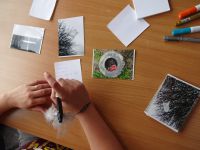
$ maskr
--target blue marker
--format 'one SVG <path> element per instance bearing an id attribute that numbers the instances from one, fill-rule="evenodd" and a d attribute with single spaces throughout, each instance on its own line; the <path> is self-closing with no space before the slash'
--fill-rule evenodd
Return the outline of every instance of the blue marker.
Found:
<path id="1" fill-rule="evenodd" d="M 172 31 L 172 35 L 174 36 L 179 35 L 191 33 L 200 32 L 200 26 L 193 26 L 195 27 L 191 27 L 185 28 L 175 29 Z"/>

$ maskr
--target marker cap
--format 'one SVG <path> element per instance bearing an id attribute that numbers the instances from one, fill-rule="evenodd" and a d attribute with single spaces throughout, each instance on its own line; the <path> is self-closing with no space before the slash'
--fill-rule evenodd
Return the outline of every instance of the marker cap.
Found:
<path id="1" fill-rule="evenodd" d="M 179 13 L 179 19 L 182 19 L 186 17 L 191 15 L 192 14 L 196 13 L 197 12 L 197 8 L 196 7 L 192 7 L 190 8 L 185 10 Z"/>
<path id="2" fill-rule="evenodd" d="M 178 35 L 191 33 L 191 28 L 184 28 L 180 29 L 174 29 L 172 32 L 173 37 L 174 36 Z"/>

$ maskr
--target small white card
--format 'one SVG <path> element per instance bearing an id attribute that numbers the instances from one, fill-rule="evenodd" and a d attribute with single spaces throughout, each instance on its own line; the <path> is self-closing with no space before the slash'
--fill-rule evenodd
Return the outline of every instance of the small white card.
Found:
<path id="1" fill-rule="evenodd" d="M 168 0 L 133 0 L 134 7 L 136 11 L 136 15 L 138 19 L 150 16 L 161 13 L 165 12 L 170 10 L 170 8 Z"/>
<path id="2" fill-rule="evenodd" d="M 56 3 L 57 0 L 33 0 L 31 9 L 30 10 L 29 14 L 30 16 L 45 20 L 50 20 L 54 10 Z"/>
<path id="3" fill-rule="evenodd" d="M 130 43 L 138 37 L 143 31 L 149 27 L 149 24 L 144 20 L 143 19 L 137 20 L 135 13 L 135 12 L 131 6 L 129 5 L 128 5 L 110 22 L 107 26 L 114 35 L 127 47 Z"/>
<path id="4" fill-rule="evenodd" d="M 40 54 L 42 42 L 43 42 L 44 30 L 46 29 L 42 28 L 29 26 L 15 24 L 13 30 L 11 42 L 10 47 L 16 49 L 31 52 L 35 53 Z"/>
<path id="5" fill-rule="evenodd" d="M 82 74 L 81 70 L 80 59 L 75 59 L 77 60 L 73 60 L 58 62 L 54 63 L 55 73 L 56 78 L 57 80 L 61 78 L 66 79 L 72 79 L 77 80 L 81 82 L 83 82 L 82 79 Z"/>

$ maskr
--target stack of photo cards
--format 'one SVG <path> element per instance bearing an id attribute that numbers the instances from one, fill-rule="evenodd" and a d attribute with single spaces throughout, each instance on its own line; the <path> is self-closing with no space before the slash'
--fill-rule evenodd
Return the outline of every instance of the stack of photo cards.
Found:
<path id="1" fill-rule="evenodd" d="M 94 49 L 93 52 L 93 63 L 92 74 L 93 78 L 111 79 L 111 78 L 127 80 L 133 80 L 134 78 L 134 72 L 135 54 L 135 50 L 122 50 L 102 49 L 104 50 L 98 49 Z"/>
<path id="2" fill-rule="evenodd" d="M 20 50 L 31 52 L 35 53 L 40 54 L 42 42 L 43 41 L 44 31 L 46 29 L 42 28 L 29 26 L 21 25 L 19 25 L 15 24 L 14 27 L 12 35 L 11 44 L 11 46 L 9 47 L 14 48 Z"/>
<path id="3" fill-rule="evenodd" d="M 136 15 L 138 19 L 144 18 L 150 16 L 161 13 L 166 12 L 170 10 L 170 8 L 168 0 L 133 0 L 134 7 L 136 11 Z"/>
<path id="4" fill-rule="evenodd" d="M 76 17 L 64 19 L 59 19 L 58 22 L 58 27 L 59 45 L 59 56 L 61 57 L 78 56 L 83 56 L 84 54 L 84 31 L 83 16 L 78 16 L 80 17 Z"/>
<path id="5" fill-rule="evenodd" d="M 127 47 L 130 43 L 138 37 L 143 31 L 149 27 L 149 24 L 144 20 L 143 19 L 137 20 L 135 13 L 135 12 L 131 6 L 129 5 L 128 5 L 110 22 L 107 26 L 112 33 Z"/>
<path id="6" fill-rule="evenodd" d="M 165 79 L 154 96 L 152 100 L 148 106 L 145 111 L 146 115 L 147 115 L 176 132 L 179 132 L 183 125 L 186 119 L 192 110 L 195 105 L 198 101 L 200 97 L 200 88 L 194 86 L 190 84 L 171 75 L 167 75 Z"/>
<path id="7" fill-rule="evenodd" d="M 58 62 L 54 63 L 55 73 L 56 78 L 57 80 L 61 78 L 66 79 L 72 79 L 77 80 L 81 82 L 82 82 L 82 74 L 81 70 L 80 59 L 75 59 L 77 60 L 73 60 Z"/>
<path id="8" fill-rule="evenodd" d="M 56 1 L 58 0 L 33 0 L 31 8 L 29 14 L 30 16 L 45 20 L 50 20 L 52 15 L 54 11 L 55 5 L 56 7 Z"/>

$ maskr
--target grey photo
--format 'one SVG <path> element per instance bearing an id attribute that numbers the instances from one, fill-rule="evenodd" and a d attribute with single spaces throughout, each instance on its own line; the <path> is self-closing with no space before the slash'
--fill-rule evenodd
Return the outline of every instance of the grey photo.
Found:
<path id="1" fill-rule="evenodd" d="M 40 28 L 33 27 L 20 25 L 15 25 L 13 31 L 12 39 L 11 42 L 11 46 L 9 47 L 16 49 L 31 52 L 35 53 L 40 54 L 42 42 L 43 40 L 44 29 Z"/>
<path id="2" fill-rule="evenodd" d="M 200 97 L 200 89 L 171 75 L 167 75 L 164 81 L 160 87 L 147 108 L 146 107 L 145 113 L 149 116 L 163 124 L 171 129 L 176 132 L 179 132 L 183 125 L 186 119 L 190 113 Z"/>
<path id="3" fill-rule="evenodd" d="M 59 55 L 60 57 L 77 56 L 83 56 L 84 54 L 84 38 L 83 21 L 83 16 L 79 16 L 81 17 L 76 17 L 64 19 L 59 19 L 58 22 L 58 27 L 59 45 Z"/>

